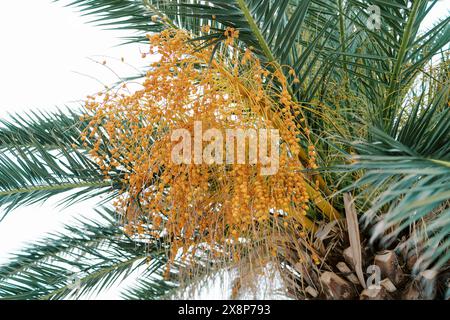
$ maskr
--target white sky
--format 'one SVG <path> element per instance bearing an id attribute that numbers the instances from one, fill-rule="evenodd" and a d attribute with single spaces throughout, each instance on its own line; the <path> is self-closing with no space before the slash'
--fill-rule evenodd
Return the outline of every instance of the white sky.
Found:
<path id="1" fill-rule="evenodd" d="M 118 38 L 128 34 L 117 31 L 105 31 L 90 24 L 83 23 L 91 19 L 87 17 L 82 18 L 73 8 L 62 7 L 63 2 L 53 3 L 49 0 L 22 0 L 3 3 L 0 12 L 0 41 L 2 48 L 0 52 L 0 89 L 1 95 L 0 112 L 24 110 L 32 108 L 46 108 L 82 99 L 88 94 L 97 91 L 102 88 L 101 83 L 89 77 L 97 78 L 102 84 L 110 84 L 118 80 L 116 76 L 101 64 L 93 62 L 89 58 L 102 62 L 106 60 L 111 67 L 122 76 L 135 74 L 135 70 L 120 62 L 120 57 L 125 57 L 127 62 L 135 66 L 142 64 L 138 45 L 118 46 L 122 41 Z M 88 75 L 83 77 L 80 73 Z"/>
<path id="2" fill-rule="evenodd" d="M 91 60 L 103 61 L 122 77 L 136 74 L 136 70 L 126 63 L 138 68 L 143 65 L 139 45 L 115 46 L 121 43 L 119 37 L 129 35 L 115 31 L 106 31 L 85 22 L 90 18 L 81 18 L 73 8 L 64 8 L 61 3 L 53 3 L 49 0 L 23 0 L 3 2 L 0 11 L 0 117 L 4 117 L 7 113 L 27 110 L 35 108 L 48 109 L 57 106 L 61 107 L 83 99 L 87 95 L 102 89 L 102 83 L 107 85 L 117 81 L 118 77 L 102 65 Z M 50 203 L 42 206 L 33 206 L 19 209 L 11 213 L 0 225 L 0 264 L 5 262 L 9 253 L 19 249 L 23 244 L 61 226 L 62 222 L 81 213 L 89 215 L 94 205 L 92 201 L 69 208 L 62 213 Z M 432 24 L 437 17 L 445 15 L 450 9 L 450 0 L 443 0 L 436 7 L 426 22 L 426 26 Z M 220 289 L 207 291 L 198 298 L 226 298 Z M 111 290 L 99 298 L 118 299 L 118 290 Z M 120 61 L 121 57 L 125 58 L 125 64 Z"/>

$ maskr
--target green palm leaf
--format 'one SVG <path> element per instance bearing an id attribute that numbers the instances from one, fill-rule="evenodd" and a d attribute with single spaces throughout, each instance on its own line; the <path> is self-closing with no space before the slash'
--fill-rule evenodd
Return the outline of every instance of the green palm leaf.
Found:
<path id="1" fill-rule="evenodd" d="M 128 36 L 125 38 L 131 42 L 146 42 L 145 33 L 162 31 L 163 26 L 161 23 L 153 22 L 151 17 L 160 13 L 144 5 L 143 0 L 75 0 L 66 5 L 78 8 L 83 16 L 96 16 L 96 18 L 89 21 L 106 29 L 115 30 L 128 30 L 132 31 L 136 34 Z M 57 2 L 61 0 L 53 0 Z"/>
<path id="2" fill-rule="evenodd" d="M 413 82 L 433 56 L 446 48 L 450 40 L 450 17 L 447 17 L 430 28 L 425 32 L 421 32 L 420 28 L 432 8 L 436 5 L 437 1 L 369 1 L 349 0 L 353 13 L 347 17 L 356 29 L 362 30 L 358 37 L 353 37 L 349 46 L 353 47 L 352 51 L 343 53 L 353 64 L 349 71 L 356 76 L 355 85 L 360 78 L 365 93 L 373 103 L 371 109 L 373 121 L 389 130 L 393 124 L 392 120 L 398 112 L 401 105 Z M 364 9 L 370 5 L 376 5 L 380 8 L 381 16 L 381 23 L 379 30 L 370 30 L 367 26 L 368 12 Z"/>
<path id="3" fill-rule="evenodd" d="M 168 291 L 175 288 L 177 284 L 173 282 L 163 281 L 162 274 L 165 270 L 166 254 L 162 243 L 156 240 L 138 241 L 127 236 L 118 225 L 112 211 L 108 209 L 104 209 L 95 220 L 79 219 L 76 224 L 66 225 L 64 232 L 52 234 L 47 237 L 27 246 L 20 252 L 15 254 L 10 262 L 0 267 L 0 299 L 50 299 L 77 298 L 102 292 L 125 278 L 138 268 L 145 267 L 145 281 L 148 286 L 146 299 L 155 299 L 165 295 Z"/>
<path id="4" fill-rule="evenodd" d="M 440 268 L 450 260 L 450 213 L 448 200 L 450 199 L 450 123 L 450 111 L 447 106 L 449 89 L 447 85 L 428 106 L 422 107 L 422 99 L 418 101 L 414 109 L 404 119 L 398 118 L 397 122 L 404 120 L 404 124 L 396 124 L 397 129 L 389 134 L 375 126 L 370 129 L 371 141 L 354 145 L 359 154 L 355 159 L 354 169 L 366 171 L 364 175 L 354 186 L 364 190 L 361 195 L 373 200 L 373 205 L 362 218 L 368 226 L 374 226 L 372 233 L 372 241 L 380 237 L 386 246 L 394 242 L 403 234 L 411 232 L 411 236 L 406 245 L 411 254 L 417 249 L 423 254 L 414 267 L 418 272 L 430 267 Z"/>
<path id="5" fill-rule="evenodd" d="M 381 239 L 386 246 L 404 235 L 411 238 L 406 245 L 410 251 L 418 243 L 421 256 L 416 265 L 416 272 L 431 267 L 438 268 L 449 261 L 450 210 L 448 204 L 450 185 L 450 113 L 448 107 L 448 70 L 437 77 L 439 84 L 417 88 L 414 81 L 428 73 L 425 69 L 437 54 L 446 53 L 450 39 L 450 16 L 421 32 L 423 22 L 438 1 L 384 0 L 167 0 L 75 0 L 67 5 L 77 7 L 84 16 L 93 17 L 92 22 L 105 28 L 132 31 L 126 41 L 135 42 L 146 41 L 143 34 L 171 27 L 186 29 L 204 46 L 216 46 L 215 50 L 230 50 L 223 44 L 225 28 L 230 27 L 240 31 L 239 44 L 242 49 L 251 48 L 269 68 L 282 67 L 288 78 L 291 92 L 296 99 L 308 105 L 311 111 L 306 114 L 314 135 L 320 139 L 318 149 L 324 161 L 332 157 L 327 148 L 334 147 L 332 139 L 325 139 L 330 126 L 322 115 L 321 102 L 344 118 L 346 127 L 353 127 L 351 120 L 360 117 L 369 123 L 348 130 L 358 134 L 358 142 L 350 147 L 359 153 L 351 170 L 365 173 L 352 187 L 360 189 L 363 200 L 373 202 L 361 221 L 372 227 L 373 240 Z M 0 270 L 0 296 L 7 298 L 62 298 L 100 292 L 145 264 L 148 249 L 153 258 L 136 285 L 124 293 L 126 298 L 143 299 L 160 297 L 178 286 L 160 275 L 166 258 L 161 243 L 154 241 L 145 244 L 125 236 L 110 217 L 106 218 L 110 223 L 107 227 L 91 221 L 68 227 L 65 234 L 57 234 L 26 249 Z M 79 135 L 88 125 L 80 120 L 77 112 L 59 112 L 45 114 L 15 115 L 9 120 L 0 121 L 0 207 L 5 214 L 19 206 L 44 201 L 52 196 L 66 193 L 64 205 L 102 194 L 115 197 L 124 173 L 119 170 L 106 173 L 89 157 L 88 150 L 93 148 L 89 138 L 82 144 Z M 378 5 L 381 11 L 381 27 L 377 31 L 368 26 L 368 5 Z M 337 98 L 332 83 L 341 86 L 346 96 L 356 97 L 358 102 Z M 80 289 L 75 293 L 67 279 L 74 272 L 80 276 Z M 107 136 L 101 132 L 105 138 L 99 152 L 108 154 Z M 209 25 L 212 30 L 208 34 L 201 32 L 202 25 Z M 347 128 L 340 128 L 332 133 L 341 135 Z M 288 69 L 294 69 L 296 76 L 288 74 Z M 343 176 L 331 176 L 339 180 Z"/>
<path id="6" fill-rule="evenodd" d="M 44 201 L 53 196 L 68 192 L 62 203 L 68 205 L 81 200 L 103 194 L 114 196 L 116 190 L 120 188 L 120 171 L 110 172 L 108 179 L 96 163 L 89 157 L 80 140 L 80 134 L 85 124 L 79 121 L 79 115 L 72 113 L 57 112 L 52 114 L 36 113 L 24 116 L 14 115 L 11 120 L 1 120 L 0 128 L 0 206 L 3 210 L 3 217 L 9 212 L 19 206 Z M 107 151 L 106 147 L 102 146 L 103 150 Z"/>

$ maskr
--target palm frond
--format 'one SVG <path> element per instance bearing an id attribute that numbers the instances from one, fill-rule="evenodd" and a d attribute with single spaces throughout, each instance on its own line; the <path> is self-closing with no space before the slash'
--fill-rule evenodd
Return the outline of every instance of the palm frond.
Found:
<path id="1" fill-rule="evenodd" d="M 143 0 L 75 0 L 65 5 L 75 7 L 86 17 L 95 16 L 90 22 L 106 29 L 115 30 L 128 30 L 134 32 L 134 35 L 126 36 L 127 42 L 146 42 L 145 34 L 149 32 L 158 32 L 162 30 L 164 26 L 162 23 L 152 20 L 152 16 L 161 14 L 144 5 Z M 61 0 L 53 0 L 56 2 L 61 2 Z"/>
<path id="2" fill-rule="evenodd" d="M 152 272 L 147 272 L 146 275 L 137 280 L 135 284 L 124 290 L 124 291 L 121 295 L 124 299 L 129 300 L 140 300 L 159 299 L 163 299 L 169 296 L 171 292 L 177 291 L 178 287 L 174 282 L 169 280 L 165 280 L 162 275 L 156 275 Z"/>
<path id="3" fill-rule="evenodd" d="M 166 259 L 166 252 L 159 241 L 138 241 L 127 236 L 116 222 L 113 211 L 105 208 L 102 212 L 98 211 L 101 222 L 97 219 L 79 219 L 76 224 L 66 225 L 64 232 L 52 234 L 45 238 L 27 246 L 14 256 L 10 262 L 0 267 L 0 299 L 51 299 L 74 298 L 103 292 L 129 275 L 139 267 L 145 267 L 147 289 L 146 294 L 146 299 L 155 299 L 166 294 L 171 289 L 176 288 L 176 283 L 163 280 L 162 275 L 165 269 Z"/>
<path id="4" fill-rule="evenodd" d="M 348 70 L 355 78 L 353 82 L 354 86 L 362 86 L 363 91 L 372 102 L 372 121 L 389 129 L 392 124 L 392 120 L 396 115 L 415 78 L 422 72 L 424 67 L 435 55 L 443 50 L 448 50 L 448 45 L 450 41 L 450 17 L 446 17 L 424 32 L 420 30 L 423 22 L 438 1 L 372 1 L 350 0 L 349 4 L 353 13 L 346 17 L 358 32 L 348 40 L 348 49 L 343 54 L 351 65 Z M 379 28 L 374 30 L 368 28 L 367 23 L 370 13 L 365 9 L 370 5 L 377 5 L 381 14 Z"/>
<path id="5" fill-rule="evenodd" d="M 50 197 L 71 191 L 62 202 L 67 205 L 88 198 L 108 193 L 112 196 L 119 187 L 121 172 L 110 172 L 107 178 L 105 173 L 89 156 L 81 142 L 80 133 L 83 129 L 83 123 L 79 121 L 79 116 L 74 113 L 57 112 L 52 114 L 36 113 L 28 115 L 13 115 L 11 120 L 1 120 L 0 128 L 0 206 L 3 210 L 3 217 L 12 210 L 20 206 L 45 201 Z M 89 140 L 85 143 L 89 144 Z"/>
<path id="6" fill-rule="evenodd" d="M 414 271 L 441 267 L 450 260 L 450 144 L 450 122 L 448 70 L 438 84 L 419 89 L 420 94 L 415 94 L 417 78 L 427 73 L 425 69 L 438 53 L 447 54 L 450 38 L 450 17 L 446 17 L 427 30 L 422 31 L 422 24 L 438 1 L 394 0 L 73 0 L 67 5 L 78 8 L 83 16 L 93 17 L 91 22 L 104 28 L 134 31 L 126 40 L 133 42 L 146 42 L 144 34 L 174 27 L 189 30 L 201 46 L 215 46 L 215 50 L 231 50 L 224 42 L 226 28 L 239 30 L 239 49 L 250 49 L 257 54 L 267 68 L 283 68 L 288 79 L 290 93 L 298 100 L 308 105 L 306 116 L 314 137 L 318 137 L 325 147 L 335 147 L 326 138 L 322 103 L 344 115 L 346 125 L 350 126 L 350 117 L 363 117 L 368 124 L 361 124 L 357 142 L 342 152 L 357 151 L 350 172 L 363 172 L 363 177 L 350 187 L 360 191 L 359 196 L 370 204 L 361 221 L 371 228 L 373 241 L 380 239 L 386 247 L 404 236 L 409 238 L 405 245 L 409 251 L 421 251 Z M 167 281 L 162 275 L 167 257 L 161 242 L 129 239 L 116 224 L 109 213 L 103 216 L 109 223 L 106 227 L 93 221 L 79 222 L 79 226 L 67 226 L 65 233 L 56 234 L 27 247 L 8 264 L 0 268 L 0 298 L 51 299 L 74 297 L 96 293 L 106 289 L 149 261 L 147 268 L 135 285 L 124 293 L 125 298 L 144 299 L 161 297 L 179 285 L 174 281 Z M 68 193 L 63 203 L 68 204 L 101 194 L 116 195 L 124 172 L 120 170 L 106 172 L 89 157 L 88 150 L 94 148 L 88 137 L 82 144 L 80 136 L 86 125 L 75 112 L 58 112 L 45 114 L 15 115 L 9 120 L 0 121 L 0 207 L 5 215 L 18 206 L 43 201 L 52 196 Z M 369 4 L 380 7 L 381 23 L 378 29 L 368 27 Z M 357 97 L 364 107 L 337 97 L 333 89 L 340 86 L 347 96 Z M 98 132 L 104 135 L 105 143 L 100 146 L 100 153 L 109 154 L 107 134 Z M 70 281 L 75 273 L 79 286 L 76 291 Z M 210 25 L 210 32 L 202 32 L 203 25 Z"/>
<path id="7" fill-rule="evenodd" d="M 298 77 L 304 80 L 309 79 L 308 72 L 314 71 L 319 79 L 323 78 L 329 69 L 320 68 L 320 59 L 325 55 L 313 55 L 318 51 L 327 49 L 325 45 L 327 38 L 334 36 L 335 5 L 328 3 L 323 7 L 323 1 L 314 0 L 296 1 L 284 0 L 280 1 L 264 0 L 232 0 L 228 1 L 216 0 L 201 1 L 197 0 L 159 0 L 127 1 L 113 1 L 118 7 L 132 3 L 136 6 L 146 8 L 150 13 L 164 18 L 159 20 L 163 25 L 186 29 L 196 36 L 196 40 L 203 41 L 205 46 L 212 45 L 219 46 L 225 38 L 224 32 L 228 26 L 240 32 L 239 40 L 243 47 L 251 48 L 263 61 L 280 66 L 285 66 L 296 70 Z M 70 4 L 82 8 L 82 12 L 88 15 L 100 16 L 100 20 L 94 20 L 95 22 L 107 20 L 109 25 L 121 26 L 123 22 L 114 10 L 108 9 L 112 5 L 111 1 L 79 0 Z M 306 39 L 303 31 L 307 31 L 312 24 L 307 22 L 318 17 L 309 14 L 310 9 L 314 11 L 326 11 L 324 24 L 314 26 L 315 30 L 310 30 L 311 39 Z M 310 91 L 307 96 L 305 88 L 293 83 L 294 77 L 289 75 L 289 80 L 292 86 L 292 92 L 299 97 L 311 98 Z M 200 31 L 204 25 L 210 25 L 212 31 L 206 35 Z M 130 29 L 145 29 L 143 25 L 138 26 L 130 25 Z M 136 10 L 136 14 L 147 15 L 144 11 Z M 315 81 L 313 92 L 317 91 L 319 87 Z M 147 32 L 155 31 L 153 27 L 146 29 Z M 122 20 L 128 21 L 126 17 Z"/>
<path id="8" fill-rule="evenodd" d="M 93 21 L 100 23 L 107 21 L 106 25 L 150 32 L 157 30 L 165 25 L 188 30 L 206 45 L 220 46 L 226 28 L 230 27 L 240 31 L 239 41 L 243 47 L 250 48 L 259 55 L 262 61 L 284 67 L 290 84 L 291 93 L 300 101 L 310 102 L 317 98 L 322 99 L 329 82 L 347 84 L 347 90 L 366 95 L 371 106 L 372 120 L 389 127 L 413 81 L 435 54 L 445 50 L 450 40 L 450 16 L 444 19 L 424 32 L 420 31 L 423 22 L 438 0 L 424 1 L 308 0 L 206 0 L 125 0 L 107 1 L 79 0 L 68 4 L 79 7 L 85 15 L 99 16 Z M 380 7 L 381 19 L 380 28 L 374 30 L 368 23 L 371 14 L 367 8 L 374 5 Z M 151 14 L 162 18 L 148 26 Z M 201 32 L 203 25 L 211 26 L 211 32 L 207 34 Z M 287 73 L 290 68 L 295 69 L 296 77 Z M 138 23 L 141 17 L 147 23 Z"/>
<path id="9" fill-rule="evenodd" d="M 5 119 L 0 119 L 0 149 L 5 149 L 12 146 L 28 146 L 37 143 L 47 149 L 58 149 L 62 143 L 70 145 L 79 143 L 79 138 L 81 131 L 81 126 L 79 118 L 79 114 L 69 109 L 63 111 L 58 109 L 56 112 L 41 112 L 31 111 L 26 114 L 14 114 L 10 115 L 9 120 Z"/>
<path id="10" fill-rule="evenodd" d="M 367 142 L 360 142 L 354 145 L 358 153 L 352 169 L 365 171 L 364 176 L 353 185 L 362 191 L 361 195 L 373 200 L 373 204 L 363 218 L 367 226 L 374 226 L 372 240 L 379 238 L 387 245 L 399 239 L 402 234 L 411 234 L 408 244 L 410 250 L 418 250 L 423 254 L 416 264 L 416 270 L 423 270 L 431 266 L 438 268 L 447 263 L 450 257 L 450 213 L 448 201 L 450 197 L 450 121 L 450 111 L 447 105 L 449 88 L 447 85 L 426 108 L 422 107 L 423 100 L 419 99 L 414 109 L 409 112 L 405 118 L 399 117 L 396 125 L 397 129 L 389 134 L 379 128 L 374 127 L 370 128 L 371 140 Z"/>

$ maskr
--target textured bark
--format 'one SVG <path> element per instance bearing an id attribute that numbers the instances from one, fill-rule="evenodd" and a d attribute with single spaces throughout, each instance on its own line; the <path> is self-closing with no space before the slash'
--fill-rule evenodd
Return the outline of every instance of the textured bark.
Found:
<path id="1" fill-rule="evenodd" d="M 383 279 L 380 284 L 381 284 L 381 286 L 385 288 L 388 292 L 392 293 L 396 291 L 397 289 L 396 287 L 389 278 L 385 278 L 387 279 Z"/>
<path id="2" fill-rule="evenodd" d="M 341 299 L 346 300 L 355 298 L 355 292 L 353 286 L 348 282 L 343 279 L 336 274 L 332 272 L 324 272 L 320 278 L 320 280 L 323 286 L 328 299 L 336 300 Z"/>
<path id="3" fill-rule="evenodd" d="M 427 270 L 423 272 L 408 285 L 402 297 L 407 300 L 430 300 L 435 299 L 437 291 L 436 281 L 437 277 L 437 272 L 431 270 Z"/>
<path id="4" fill-rule="evenodd" d="M 387 300 L 392 299 L 387 290 L 382 286 L 378 287 L 379 288 L 370 287 L 364 290 L 363 291 L 360 296 L 360 300 Z"/>
<path id="5" fill-rule="evenodd" d="M 305 290 L 305 292 L 314 298 L 317 298 L 319 294 L 317 290 L 316 290 L 310 286 L 308 286 Z"/>
<path id="6" fill-rule="evenodd" d="M 355 262 L 353 256 L 351 247 L 347 247 L 343 252 L 343 255 L 344 259 L 348 266 L 350 266 L 353 270 L 355 267 Z"/>
<path id="7" fill-rule="evenodd" d="M 347 265 L 345 262 L 339 262 L 336 266 L 339 271 L 351 282 L 356 285 L 360 284 L 360 282 L 356 276 Z"/>
<path id="8" fill-rule="evenodd" d="M 380 268 L 381 272 L 381 278 L 388 278 L 392 281 L 394 285 L 400 284 L 404 278 L 403 272 L 399 264 L 398 259 L 394 251 L 387 250 L 375 256 L 375 264 Z"/>

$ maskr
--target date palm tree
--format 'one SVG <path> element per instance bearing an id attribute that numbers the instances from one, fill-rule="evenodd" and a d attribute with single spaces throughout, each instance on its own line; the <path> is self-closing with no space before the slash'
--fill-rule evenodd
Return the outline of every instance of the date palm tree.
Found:
<path id="1" fill-rule="evenodd" d="M 307 116 L 318 151 L 320 178 L 318 191 L 311 187 L 309 191 L 314 204 L 309 215 L 333 237 L 316 236 L 325 253 L 324 263 L 319 266 L 312 262 L 306 269 L 296 267 L 297 257 L 281 256 L 290 294 L 298 298 L 311 297 L 310 286 L 321 297 L 328 296 L 320 277 L 326 272 L 338 272 L 336 265 L 349 242 L 346 229 L 326 220 L 331 213 L 345 218 L 346 212 L 342 192 L 352 192 L 362 234 L 361 247 L 370 247 L 361 265 L 370 265 L 375 250 L 396 248 L 397 252 L 406 252 L 405 261 L 412 255 L 417 257 L 415 265 L 406 271 L 411 274 L 405 287 L 410 287 L 417 275 L 426 270 L 435 269 L 441 279 L 448 277 L 450 252 L 450 152 L 449 67 L 450 16 L 446 17 L 424 31 L 423 22 L 438 1 L 413 0 L 226 0 L 76 0 L 69 3 L 102 28 L 129 30 L 126 42 L 147 42 L 145 34 L 172 28 L 188 30 L 194 38 L 217 51 L 226 47 L 224 33 L 227 26 L 239 31 L 239 47 L 252 49 L 267 68 L 286 66 L 295 71 L 296 78 L 286 72 L 290 95 L 308 108 Z M 25 299 L 58 299 L 102 291 L 139 268 L 145 269 L 136 284 L 125 293 L 126 298 L 150 299 L 163 297 L 180 287 L 176 275 L 170 279 L 162 276 L 167 258 L 165 247 L 171 244 L 154 239 L 143 242 L 124 233 L 111 209 L 99 213 L 104 223 L 82 220 L 76 225 L 68 225 L 65 231 L 28 246 L 0 269 L 0 298 Z M 115 170 L 106 181 L 97 164 L 90 157 L 88 151 L 91 146 L 82 144 L 80 134 L 88 124 L 79 119 L 81 111 L 62 110 L 54 113 L 31 113 L 0 121 L 0 214 L 14 214 L 14 208 L 43 201 L 56 195 L 65 194 L 64 204 L 68 205 L 101 195 L 107 195 L 106 202 L 118 196 L 124 171 Z M 75 273 L 79 276 L 76 289 L 68 279 Z M 209 25 L 212 31 L 206 35 L 201 32 L 203 25 Z M 106 138 L 100 148 L 108 149 Z M 355 284 L 358 292 L 364 288 Z"/>

